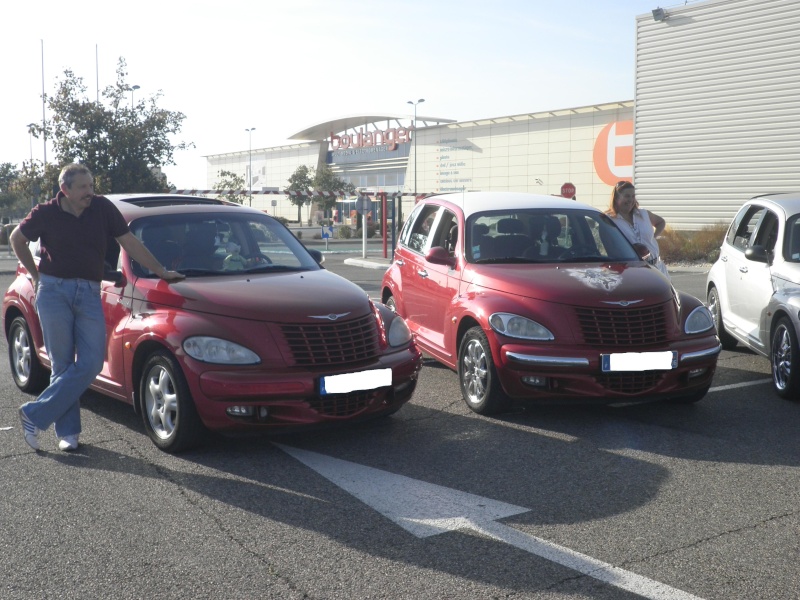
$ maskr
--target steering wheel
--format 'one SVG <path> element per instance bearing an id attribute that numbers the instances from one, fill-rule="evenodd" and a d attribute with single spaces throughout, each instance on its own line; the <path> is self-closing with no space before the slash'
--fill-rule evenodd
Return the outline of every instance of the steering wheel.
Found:
<path id="1" fill-rule="evenodd" d="M 572 260 L 580 257 L 583 258 L 596 258 L 600 256 L 599 252 L 597 250 L 585 245 L 578 245 L 565 250 L 560 256 L 560 260 Z"/>
<path id="2" fill-rule="evenodd" d="M 252 257 L 250 260 L 252 266 L 260 265 L 273 264 L 273 262 L 270 258 L 265 255 L 259 253 L 259 255 Z"/>

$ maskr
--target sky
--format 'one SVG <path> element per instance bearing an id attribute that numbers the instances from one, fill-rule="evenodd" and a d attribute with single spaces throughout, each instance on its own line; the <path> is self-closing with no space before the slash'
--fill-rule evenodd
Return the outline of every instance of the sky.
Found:
<path id="1" fill-rule="evenodd" d="M 464 121 L 634 99 L 635 19 L 660 5 L 651 0 L 273 0 L 258 3 L 251 0 L 174 0 L 123 2 L 86 0 L 73 4 L 41 0 L 33 4 L 14 2 L 2 8 L 3 32 L 0 41 L 3 86 L 0 95 L 0 164 L 44 159 L 44 141 L 29 137 L 27 124 L 43 122 L 42 90 L 51 95 L 67 69 L 83 79 L 88 101 L 115 81 L 119 57 L 127 62 L 127 84 L 141 86 L 134 93 L 134 102 L 159 94 L 158 107 L 185 114 L 181 132 L 171 142 L 191 142 L 194 148 L 174 153 L 175 164 L 162 169 L 178 189 L 206 188 L 206 155 L 262 148 L 292 143 L 288 137 L 316 123 L 358 114 L 414 114 L 407 100 L 426 100 L 416 108 L 419 119 L 426 116 Z M 52 148 L 47 149 L 48 163 L 55 159 Z"/>

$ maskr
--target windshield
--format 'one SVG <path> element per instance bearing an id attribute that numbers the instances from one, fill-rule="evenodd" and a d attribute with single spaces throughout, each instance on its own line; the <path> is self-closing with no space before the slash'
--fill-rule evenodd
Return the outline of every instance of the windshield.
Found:
<path id="1" fill-rule="evenodd" d="M 473 214 L 468 220 L 466 235 L 466 259 L 473 263 L 537 263 L 586 262 L 613 262 L 636 261 L 641 259 L 632 246 L 607 216 L 599 212 L 582 209 L 550 210 L 538 208 L 532 209 L 507 211 L 500 210 Z"/>
<path id="2" fill-rule="evenodd" d="M 166 268 L 184 273 L 187 277 L 215 275 L 233 276 L 242 273 L 315 270 L 320 268 L 315 260 L 289 230 L 277 221 L 265 215 L 230 210 L 220 213 L 195 213 L 160 215 L 139 219 L 131 224 L 131 230 Z M 133 269 L 138 276 L 156 276 L 148 270 L 134 261 Z"/>

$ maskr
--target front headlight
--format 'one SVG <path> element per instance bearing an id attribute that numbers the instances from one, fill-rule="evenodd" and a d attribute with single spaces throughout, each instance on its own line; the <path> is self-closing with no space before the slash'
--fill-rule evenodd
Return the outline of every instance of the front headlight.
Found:
<path id="1" fill-rule="evenodd" d="M 709 310 L 705 306 L 701 306 L 694 309 L 687 318 L 684 328 L 685 334 L 693 334 L 705 332 L 713 328 L 714 326 L 713 318 Z"/>
<path id="2" fill-rule="evenodd" d="M 550 341 L 554 339 L 553 334 L 545 327 L 537 322 L 527 318 L 513 314 L 507 313 L 495 313 L 490 316 L 489 321 L 490 326 L 498 333 L 511 337 L 529 340 L 546 341 Z"/>
<path id="3" fill-rule="evenodd" d="M 396 316 L 390 323 L 388 335 L 388 342 L 390 346 L 395 347 L 401 346 L 406 344 L 411 340 L 412 336 L 410 330 L 402 317 Z"/>
<path id="4" fill-rule="evenodd" d="M 183 349 L 191 357 L 204 362 L 218 364 L 239 365 L 256 364 L 260 362 L 258 355 L 246 348 L 238 344 L 225 340 L 213 337 L 195 336 L 186 339 L 183 344 Z"/>

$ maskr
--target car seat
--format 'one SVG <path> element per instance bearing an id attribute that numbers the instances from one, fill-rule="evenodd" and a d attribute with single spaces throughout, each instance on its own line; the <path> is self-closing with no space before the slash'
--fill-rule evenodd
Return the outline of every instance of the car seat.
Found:
<path id="1" fill-rule="evenodd" d="M 212 268 L 214 256 L 216 249 L 216 224 L 209 222 L 202 222 L 196 224 L 186 232 L 186 239 L 183 250 L 183 257 L 182 266 L 188 268 L 200 268 L 205 269 Z"/>

